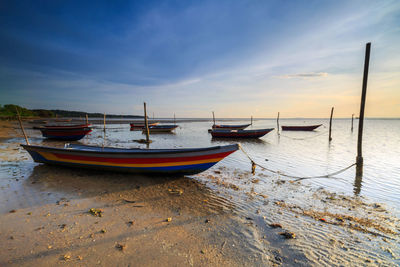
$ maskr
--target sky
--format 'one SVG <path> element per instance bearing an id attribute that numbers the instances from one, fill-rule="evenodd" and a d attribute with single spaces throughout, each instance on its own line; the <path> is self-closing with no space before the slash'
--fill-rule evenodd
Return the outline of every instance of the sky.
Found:
<path id="1" fill-rule="evenodd" d="M 0 8 L 0 104 L 16 104 L 29 108 L 63 109 L 114 114 L 143 114 L 143 102 L 147 103 L 149 113 L 158 117 L 200 117 L 211 117 L 211 110 L 220 118 L 247 117 L 276 117 L 278 110 L 281 117 L 329 117 L 331 107 L 335 107 L 335 117 L 348 117 L 359 112 L 366 42 L 372 42 L 366 109 L 367 117 L 400 117 L 400 1 L 337 0 L 331 1 L 246 0 L 176 1 L 11 1 L 1 0 Z"/>

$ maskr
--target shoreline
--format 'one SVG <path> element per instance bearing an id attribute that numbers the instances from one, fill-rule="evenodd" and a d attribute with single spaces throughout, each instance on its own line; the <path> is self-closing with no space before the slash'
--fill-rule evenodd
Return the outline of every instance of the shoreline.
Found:
<path id="1" fill-rule="evenodd" d="M 21 137 L 16 122 L 0 127 L 3 136 L 14 139 L 0 139 L 2 163 L 0 167 L 2 209 L 0 211 L 0 239 L 5 248 L 0 253 L 0 266 L 30 266 L 34 265 L 51 266 L 58 264 L 83 265 L 127 265 L 131 263 L 148 266 L 169 265 L 249 266 L 288 265 L 305 266 L 322 264 L 333 265 L 383 265 L 394 266 L 399 262 L 398 233 L 400 229 L 399 219 L 391 215 L 383 204 L 369 202 L 361 197 L 354 197 L 337 194 L 321 189 L 313 189 L 302 183 L 283 180 L 279 177 L 260 173 L 254 176 L 249 173 L 219 165 L 199 175 L 172 179 L 130 175 L 63 168 L 33 163 L 28 154 L 17 144 Z M 246 184 L 267 183 L 266 191 L 258 192 L 252 187 L 247 191 Z M 88 211 L 92 208 L 103 210 L 102 217 L 94 216 Z M 296 239 L 287 239 L 279 233 L 294 232 Z M 32 131 L 28 134 L 34 138 L 40 138 L 37 132 Z"/>

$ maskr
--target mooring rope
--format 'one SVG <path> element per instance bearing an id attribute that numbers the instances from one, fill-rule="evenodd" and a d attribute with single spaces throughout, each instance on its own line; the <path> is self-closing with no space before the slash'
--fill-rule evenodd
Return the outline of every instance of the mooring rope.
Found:
<path id="1" fill-rule="evenodd" d="M 316 135 L 306 137 L 302 138 L 291 137 L 286 135 L 279 134 L 279 136 L 282 136 L 290 139 L 297 140 L 302 140 L 311 139 L 322 135 L 326 133 L 328 133 L 328 131 L 323 131 L 325 132 L 322 132 Z"/>
<path id="2" fill-rule="evenodd" d="M 251 161 L 252 167 L 252 173 L 254 176 L 256 166 L 260 167 L 262 169 L 270 172 L 276 174 L 277 174 L 285 177 L 297 179 L 294 181 L 306 180 L 304 179 L 324 178 L 328 178 L 334 176 L 343 172 L 347 170 L 356 165 L 356 163 L 354 163 L 346 167 L 335 172 L 324 175 L 316 176 L 302 177 L 291 175 L 289 175 L 279 171 L 272 170 L 255 162 L 242 147 L 240 143 L 239 145 L 240 150 L 246 155 L 246 157 Z"/>

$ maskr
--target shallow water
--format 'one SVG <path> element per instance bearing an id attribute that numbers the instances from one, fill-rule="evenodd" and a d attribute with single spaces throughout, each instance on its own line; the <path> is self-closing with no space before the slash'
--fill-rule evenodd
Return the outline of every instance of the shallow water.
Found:
<path id="1" fill-rule="evenodd" d="M 351 120 L 339 119 L 333 121 L 332 142 L 328 142 L 328 130 L 329 122 L 325 119 L 280 119 L 280 125 L 295 125 L 324 124 L 313 132 L 292 132 L 284 131 L 278 136 L 276 129 L 276 120 L 257 120 L 247 129 L 266 128 L 275 128 L 274 131 L 257 140 L 226 140 L 212 139 L 207 130 L 212 125 L 208 122 L 180 122 L 177 130 L 171 134 L 151 134 L 152 143 L 149 148 L 194 147 L 212 146 L 240 142 L 245 151 L 259 164 L 271 169 L 295 176 L 317 176 L 331 173 L 348 166 L 355 162 L 357 147 L 357 120 L 355 120 L 353 133 L 351 130 Z M 400 120 L 390 120 L 366 119 L 364 125 L 363 149 L 364 165 L 363 176 L 357 180 L 354 167 L 336 176 L 337 179 L 311 179 L 306 181 L 312 185 L 318 187 L 322 186 L 334 192 L 359 195 L 368 197 L 371 201 L 384 202 L 397 209 L 400 207 Z M 122 147 L 146 147 L 131 141 L 144 138 L 142 131 L 129 131 L 129 125 L 116 125 L 107 126 L 106 145 Z M 219 165 L 246 170 L 250 169 L 249 160 L 239 151 L 223 160 Z M 103 135 L 101 126 L 92 132 L 90 137 L 82 140 L 83 144 L 103 144 Z M 237 120 L 233 123 L 248 123 L 248 121 Z"/>

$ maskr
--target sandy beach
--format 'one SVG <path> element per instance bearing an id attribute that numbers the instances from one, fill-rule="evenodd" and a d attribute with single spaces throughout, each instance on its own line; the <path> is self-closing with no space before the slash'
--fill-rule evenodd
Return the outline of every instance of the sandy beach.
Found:
<path id="1" fill-rule="evenodd" d="M 16 122 L 4 122 L 0 123 L 0 155 L 2 162 L 0 168 L 0 240 L 4 246 L 0 253 L 0 266 L 93 266 L 315 266 L 326 265 L 341 266 L 397 266 L 400 254 L 398 245 L 400 226 L 399 219 L 383 204 L 370 202 L 361 197 L 340 195 L 321 188 L 314 189 L 300 182 L 286 180 L 259 171 L 255 176 L 248 172 L 232 169 L 219 165 L 199 175 L 177 178 L 149 177 L 48 166 L 34 163 L 30 157 L 19 145 L 23 141 Z M 265 191 L 257 192 L 251 184 L 268 183 Z M 34 141 L 40 138 L 36 130 L 27 129 L 28 134 Z"/>

